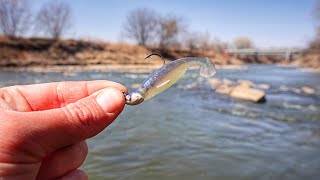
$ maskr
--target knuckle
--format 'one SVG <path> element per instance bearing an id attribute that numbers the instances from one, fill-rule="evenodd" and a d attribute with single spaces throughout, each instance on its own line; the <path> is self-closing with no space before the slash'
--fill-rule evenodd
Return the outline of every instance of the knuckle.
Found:
<path id="1" fill-rule="evenodd" d="M 74 103 L 67 105 L 65 109 L 65 113 L 67 117 L 67 119 L 73 123 L 74 124 L 78 126 L 89 128 L 92 126 L 92 123 L 97 122 L 95 121 L 102 117 L 101 116 L 102 112 L 98 106 L 95 102 L 96 101 L 89 101 L 81 100 L 76 103 Z"/>

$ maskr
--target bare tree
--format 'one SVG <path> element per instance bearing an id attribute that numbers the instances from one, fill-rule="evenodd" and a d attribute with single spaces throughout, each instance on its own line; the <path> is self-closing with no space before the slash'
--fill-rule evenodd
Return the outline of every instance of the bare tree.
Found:
<path id="1" fill-rule="evenodd" d="M 199 44 L 197 36 L 197 33 L 193 32 L 186 32 L 185 34 L 184 32 L 183 39 L 183 43 L 185 48 L 189 49 L 190 52 L 199 48 Z"/>
<path id="2" fill-rule="evenodd" d="M 30 28 L 30 19 L 31 15 L 30 10 L 29 1 L 25 0 L 0 0 L 0 27 L 3 34 L 10 37 L 15 37 L 24 33 Z"/>
<path id="3" fill-rule="evenodd" d="M 195 32 L 187 32 L 185 33 L 184 34 L 184 41 L 185 47 L 189 49 L 190 53 L 191 52 L 194 50 L 209 50 L 210 48 L 210 37 L 209 33 Z"/>
<path id="4" fill-rule="evenodd" d="M 50 37 L 55 40 L 60 39 L 62 35 L 68 31 L 71 27 L 71 13 L 72 15 L 71 9 L 69 5 L 65 3 L 56 1 L 52 1 L 42 6 L 40 10 L 37 15 L 36 22 L 37 20 L 37 28 L 39 29 Z"/>
<path id="5" fill-rule="evenodd" d="M 126 20 L 124 24 L 124 34 L 128 37 L 136 41 L 139 45 L 143 45 L 144 46 L 148 44 L 154 39 L 156 27 L 157 27 L 157 13 L 150 9 L 144 8 L 139 8 L 132 11 L 127 15 Z"/>
<path id="6" fill-rule="evenodd" d="M 224 53 L 226 48 L 227 48 L 227 44 L 221 41 L 217 38 L 210 38 L 210 33 L 208 32 L 186 32 L 184 38 L 184 47 L 189 49 L 189 50 L 192 54 L 192 51 L 197 50 L 208 51 L 206 52 L 211 51 L 219 53 Z"/>
<path id="7" fill-rule="evenodd" d="M 320 47 L 320 0 L 317 0 L 316 4 L 315 5 L 314 9 L 312 13 L 315 23 L 316 27 L 316 34 L 314 39 L 310 42 L 309 47 L 311 49 L 315 49 L 313 50 L 318 49 L 319 51 Z"/>
<path id="8" fill-rule="evenodd" d="M 169 17 L 161 18 L 160 17 L 159 24 L 158 34 L 159 40 L 159 44 L 160 48 L 164 48 L 174 44 L 178 42 L 177 41 L 178 37 L 181 32 L 185 31 L 185 27 L 181 18 L 174 16 L 167 16 Z"/>
<path id="9" fill-rule="evenodd" d="M 240 49 L 252 48 L 253 47 L 253 43 L 252 42 L 248 37 L 237 37 L 239 38 L 235 38 L 233 42 L 233 43 L 235 47 L 235 48 Z"/>

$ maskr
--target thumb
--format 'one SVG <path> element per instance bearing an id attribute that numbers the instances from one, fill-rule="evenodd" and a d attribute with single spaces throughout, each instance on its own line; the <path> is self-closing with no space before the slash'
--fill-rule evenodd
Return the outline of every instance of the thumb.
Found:
<path id="1" fill-rule="evenodd" d="M 95 135 L 102 131 L 106 127 L 113 122 L 123 109 L 125 102 L 123 94 L 118 90 L 114 88 L 107 88 L 93 94 L 92 95 L 78 101 L 70 104 L 65 107 L 49 110 L 23 113 L 23 119 L 25 119 L 27 123 L 28 132 L 33 132 L 27 134 L 33 136 L 27 139 L 32 139 L 33 143 L 35 141 L 43 147 L 47 148 L 46 151 L 50 152 L 62 147 L 82 141 Z"/>

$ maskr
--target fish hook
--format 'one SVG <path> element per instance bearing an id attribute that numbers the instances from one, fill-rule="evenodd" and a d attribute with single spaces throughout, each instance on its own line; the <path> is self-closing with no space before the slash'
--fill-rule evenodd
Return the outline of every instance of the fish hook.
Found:
<path id="1" fill-rule="evenodd" d="M 154 55 L 158 56 L 159 57 L 164 61 L 164 65 L 166 65 L 165 59 L 163 58 L 164 57 L 157 53 L 152 53 L 150 54 L 145 58 L 143 59 L 147 59 Z"/>

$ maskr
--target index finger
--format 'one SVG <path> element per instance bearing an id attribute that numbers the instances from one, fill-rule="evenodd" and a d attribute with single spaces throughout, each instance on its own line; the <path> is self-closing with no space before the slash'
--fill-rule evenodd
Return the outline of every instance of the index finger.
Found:
<path id="1" fill-rule="evenodd" d="M 10 99 L 10 104 L 15 110 L 20 111 L 33 111 L 46 110 L 50 109 L 63 107 L 68 104 L 73 103 L 94 93 L 100 90 L 105 88 L 112 87 L 116 88 L 121 91 L 127 92 L 127 88 L 118 83 L 110 81 L 100 80 L 94 81 L 78 81 L 60 82 L 40 84 L 29 85 L 23 86 L 14 86 L 1 89 L 0 96 L 1 97 L 3 96 Z"/>

